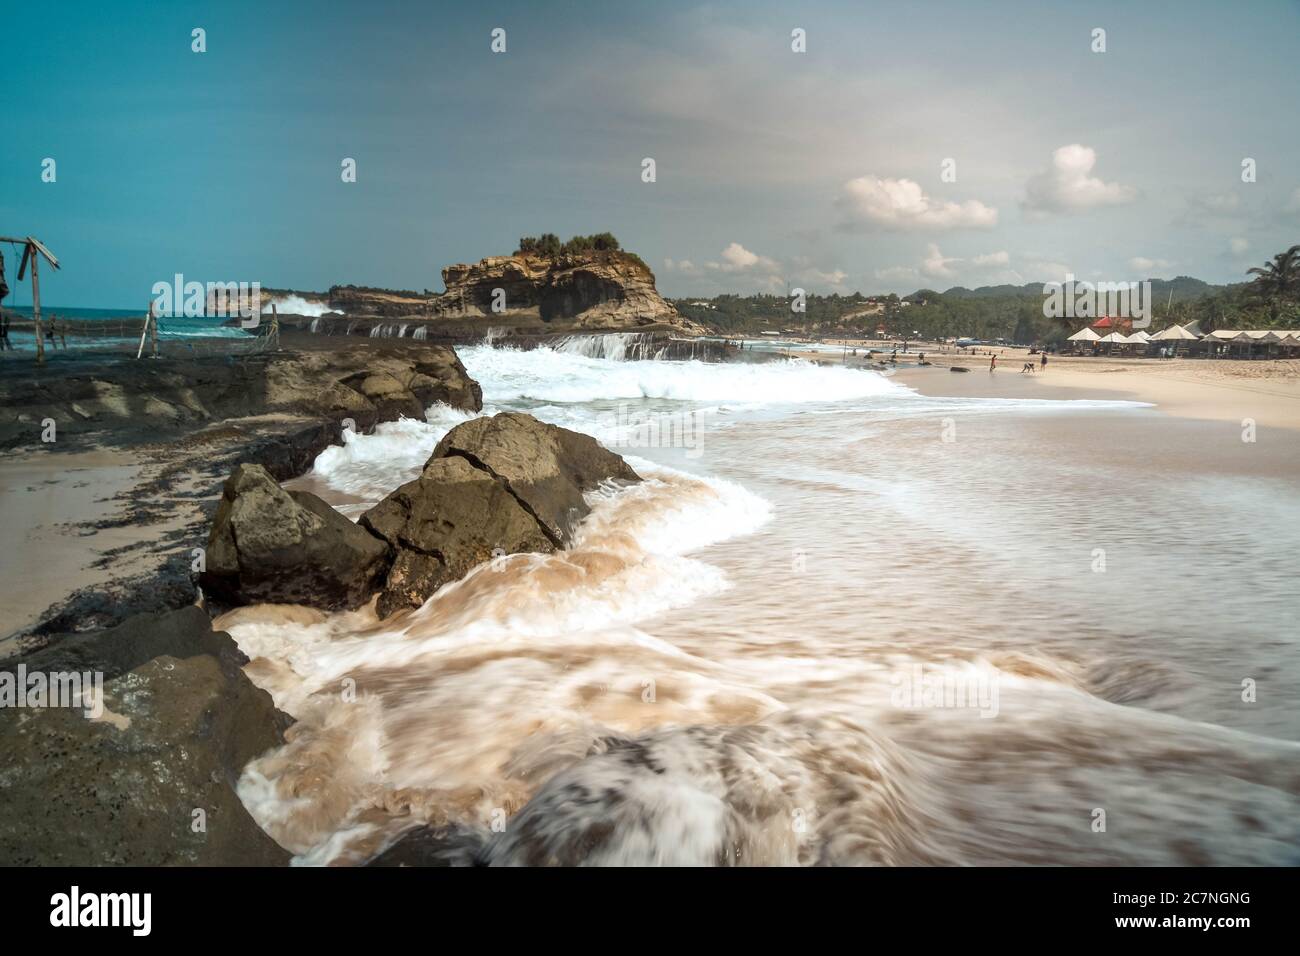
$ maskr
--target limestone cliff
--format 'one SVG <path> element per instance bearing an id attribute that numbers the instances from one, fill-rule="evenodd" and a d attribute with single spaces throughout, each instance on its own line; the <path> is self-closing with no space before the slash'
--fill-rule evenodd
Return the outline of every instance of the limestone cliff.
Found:
<path id="1" fill-rule="evenodd" d="M 463 332 L 482 321 L 485 328 L 528 330 L 533 334 L 598 331 L 659 331 L 674 335 L 705 335 L 709 329 L 682 315 L 656 291 L 654 275 L 639 257 L 622 251 L 593 251 L 545 256 L 530 253 L 490 257 L 473 264 L 450 265 L 442 271 L 446 292 L 438 294 L 349 286 L 332 286 L 327 293 L 287 292 L 265 289 L 262 295 L 279 301 L 281 315 L 294 315 L 294 305 L 309 308 L 308 316 L 332 310 L 344 317 L 399 319 L 415 323 L 456 322 Z M 505 311 L 493 311 L 494 299 L 501 299 Z"/>
<path id="2" fill-rule="evenodd" d="M 432 316 L 451 318 L 483 317 L 488 318 L 536 317 L 543 322 L 567 325 L 578 330 L 616 331 L 666 325 L 688 334 L 700 334 L 704 329 L 682 316 L 657 293 L 653 272 L 636 256 L 623 252 L 611 251 L 545 257 L 530 254 L 490 257 L 472 265 L 458 264 L 442 270 L 447 292 L 430 301 Z M 492 311 L 497 289 L 503 297 L 504 313 Z"/>

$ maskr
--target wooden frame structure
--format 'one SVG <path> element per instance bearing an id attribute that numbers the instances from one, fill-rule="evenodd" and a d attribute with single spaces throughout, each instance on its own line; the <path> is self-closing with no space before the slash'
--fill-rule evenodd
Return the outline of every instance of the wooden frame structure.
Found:
<path id="1" fill-rule="evenodd" d="M 31 270 L 32 294 L 32 306 L 36 340 L 37 364 L 44 364 L 44 337 L 41 323 L 39 281 L 39 260 L 43 256 L 55 270 L 60 268 L 59 260 L 39 240 L 31 236 L 20 238 L 0 236 L 0 241 L 23 246 L 23 252 L 16 278 L 18 282 L 22 281 L 29 265 Z"/>

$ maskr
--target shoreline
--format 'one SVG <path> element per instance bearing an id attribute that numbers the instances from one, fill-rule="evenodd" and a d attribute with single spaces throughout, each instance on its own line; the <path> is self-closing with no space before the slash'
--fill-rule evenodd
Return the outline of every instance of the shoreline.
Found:
<path id="1" fill-rule="evenodd" d="M 1300 429 L 1300 360 L 1148 359 L 1049 355 L 1046 371 L 1039 366 L 1040 355 L 1030 355 L 1025 347 L 985 348 L 978 354 L 944 352 L 922 345 L 901 356 L 899 368 L 887 371 L 895 380 L 929 396 L 1052 399 L 1095 399 L 1128 400 L 1152 404 L 1162 413 L 1183 418 L 1235 423 L 1242 428 L 1251 419 L 1257 427 Z M 795 355 L 820 364 L 843 365 L 838 356 L 796 351 Z M 998 370 L 988 373 L 990 353 L 998 354 Z M 932 365 L 919 367 L 910 361 L 922 353 Z M 1033 360 L 1035 372 L 1020 372 L 1024 363 Z M 950 367 L 968 368 L 967 374 L 951 373 Z M 858 367 L 869 367 L 859 355 Z M 855 365 L 852 355 L 847 365 Z"/>
<path id="2" fill-rule="evenodd" d="M 7 530 L 1 569 L 14 594 L 0 634 L 0 659 L 13 659 L 77 631 L 112 627 L 137 614 L 178 609 L 198 599 L 191 563 L 205 546 L 224 483 L 238 463 L 261 464 L 280 482 L 303 476 L 323 449 L 340 442 L 347 419 L 361 432 L 442 401 L 473 409 L 481 405 L 480 395 L 452 349 L 429 343 L 360 339 L 328 342 L 289 332 L 284 350 L 231 363 L 220 357 L 143 361 L 63 356 L 41 370 L 9 363 L 0 365 L 0 395 L 15 414 L 0 426 L 9 480 L 0 495 L 0 515 Z M 55 441 L 41 441 L 42 421 L 56 422 Z"/>

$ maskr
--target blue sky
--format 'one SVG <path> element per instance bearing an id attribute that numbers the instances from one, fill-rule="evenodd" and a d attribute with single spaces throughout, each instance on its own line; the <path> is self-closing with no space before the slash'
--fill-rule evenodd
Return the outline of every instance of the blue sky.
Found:
<path id="1" fill-rule="evenodd" d="M 706 295 L 724 291 L 895 291 L 1080 277 L 1117 280 L 1186 274 L 1224 282 L 1300 238 L 1300 123 L 1296 119 L 1300 2 L 984 3 L 390 3 L 361 3 L 63 3 L 7 5 L 0 35 L 0 234 L 38 235 L 64 260 L 62 272 L 41 276 L 46 303 L 143 308 L 154 283 L 172 276 L 313 290 L 340 282 L 440 291 L 442 266 L 511 251 L 520 234 L 612 232 L 651 264 L 666 295 Z M 507 52 L 492 54 L 490 31 L 505 28 Z M 206 30 L 207 53 L 191 52 L 191 29 Z M 791 51 L 792 29 L 806 30 L 807 53 Z M 642 158 L 655 158 L 657 181 L 641 181 Z M 356 159 L 357 182 L 343 183 L 339 164 Z M 1242 182 L 1242 159 L 1256 160 L 1257 182 Z M 56 160 L 57 181 L 42 182 L 43 159 Z M 1092 52 L 1094 28 L 1106 30 L 1106 52 Z M 6 304 L 29 304 L 27 283 Z"/>

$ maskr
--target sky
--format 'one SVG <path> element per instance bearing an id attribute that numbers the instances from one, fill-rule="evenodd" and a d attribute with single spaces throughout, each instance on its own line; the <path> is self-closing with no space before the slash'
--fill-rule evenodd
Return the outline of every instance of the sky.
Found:
<path id="1" fill-rule="evenodd" d="M 765 292 L 876 293 L 1082 278 L 1116 281 L 1184 275 L 1225 283 L 1300 239 L 1300 0 L 1096 2 L 592 3 L 172 2 L 6 4 L 0 29 L 0 235 L 37 235 L 62 261 L 61 272 L 42 271 L 42 302 L 72 307 L 143 308 L 159 280 L 257 281 L 268 287 L 319 291 L 338 283 L 440 291 L 442 266 L 512 252 L 520 235 L 612 233 L 650 264 L 666 296 Z M 26 282 L 4 304 L 30 304 Z M 342 177 L 346 159 L 356 161 L 355 182 Z M 505 52 L 492 51 L 496 29 L 504 30 Z"/>

